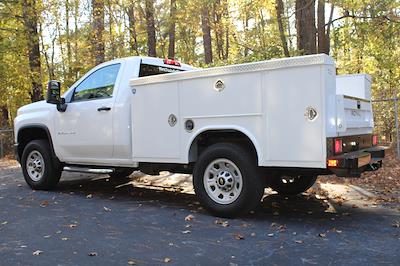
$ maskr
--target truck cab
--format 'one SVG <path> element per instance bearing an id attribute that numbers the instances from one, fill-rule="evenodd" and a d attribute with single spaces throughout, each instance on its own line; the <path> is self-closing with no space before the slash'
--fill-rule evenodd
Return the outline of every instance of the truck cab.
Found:
<path id="1" fill-rule="evenodd" d="M 313 185 L 318 175 L 335 174 L 339 176 L 359 177 L 365 171 L 381 168 L 384 149 L 376 146 L 376 139 L 373 135 L 373 119 L 370 95 L 370 78 L 354 76 L 340 77 L 335 75 L 335 67 L 333 59 L 325 55 L 312 55 L 206 69 L 198 69 L 173 60 L 144 57 L 130 57 L 115 60 L 98 65 L 86 74 L 60 96 L 60 82 L 50 81 L 46 100 L 21 107 L 14 122 L 16 154 L 20 161 L 25 180 L 33 189 L 52 189 L 58 184 L 62 171 L 73 171 L 108 174 L 114 178 L 127 176 L 137 169 L 148 174 L 157 174 L 164 170 L 177 173 L 193 173 L 193 182 L 196 193 L 204 207 L 215 215 L 230 217 L 251 210 L 260 201 L 265 187 L 270 187 L 282 195 L 299 194 Z"/>

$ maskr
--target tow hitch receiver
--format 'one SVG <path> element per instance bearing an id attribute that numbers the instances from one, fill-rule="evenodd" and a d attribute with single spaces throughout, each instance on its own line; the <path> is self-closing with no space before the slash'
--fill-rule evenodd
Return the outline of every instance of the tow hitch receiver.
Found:
<path id="1" fill-rule="evenodd" d="M 374 171 L 382 167 L 382 160 L 385 155 L 385 149 L 382 147 L 374 147 L 368 149 L 352 152 L 347 153 L 329 158 L 328 157 L 327 164 L 328 169 L 336 175 L 340 177 L 360 177 L 362 172 L 369 171 Z"/>

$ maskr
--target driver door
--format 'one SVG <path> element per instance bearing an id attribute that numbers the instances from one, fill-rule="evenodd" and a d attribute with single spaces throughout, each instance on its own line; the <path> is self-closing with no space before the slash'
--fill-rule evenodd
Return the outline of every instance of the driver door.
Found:
<path id="1" fill-rule="evenodd" d="M 98 69 L 86 77 L 74 90 L 72 98 L 67 107 L 66 112 L 58 112 L 55 122 L 55 128 L 58 153 L 63 161 L 69 162 L 86 163 L 94 163 L 113 158 L 113 110 L 115 98 L 113 94 L 120 67 L 120 64 L 112 64 Z"/>

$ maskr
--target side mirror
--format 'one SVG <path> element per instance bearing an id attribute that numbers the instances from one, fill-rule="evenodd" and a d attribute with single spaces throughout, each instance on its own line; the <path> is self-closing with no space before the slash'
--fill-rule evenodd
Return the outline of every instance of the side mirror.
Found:
<path id="1" fill-rule="evenodd" d="M 53 80 L 52 80 L 48 82 L 48 86 L 47 93 L 46 102 L 52 104 L 56 104 L 57 106 L 57 110 L 60 112 L 65 112 L 67 108 L 67 105 L 64 98 L 61 98 L 61 83 L 57 81 Z"/>
<path id="2" fill-rule="evenodd" d="M 60 82 L 53 80 L 52 80 L 48 82 L 48 86 L 47 93 L 46 102 L 52 104 L 60 104 L 61 102 L 60 98 L 61 84 Z"/>

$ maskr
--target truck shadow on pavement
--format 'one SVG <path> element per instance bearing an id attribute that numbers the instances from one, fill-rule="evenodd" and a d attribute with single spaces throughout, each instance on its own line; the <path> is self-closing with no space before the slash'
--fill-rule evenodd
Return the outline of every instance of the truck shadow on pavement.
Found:
<path id="1" fill-rule="evenodd" d="M 192 192 L 186 193 L 178 186 L 170 187 L 164 187 L 147 185 L 138 187 L 132 184 L 132 178 L 112 179 L 105 177 L 96 177 L 89 179 L 88 176 L 81 175 L 80 177 L 66 180 L 61 180 L 56 191 L 63 193 L 68 193 L 79 197 L 98 198 L 115 202 L 134 203 L 138 203 L 142 204 L 146 207 L 158 207 L 169 208 L 173 211 L 177 210 L 185 210 L 192 213 L 197 213 L 211 216 L 201 206 L 196 197 Z M 288 197 L 284 197 L 271 193 L 267 191 L 261 203 L 255 212 L 239 217 L 244 219 L 261 220 L 276 218 L 301 219 L 306 218 L 310 220 L 327 219 L 332 221 L 338 218 L 352 215 L 363 214 L 370 215 L 380 211 L 379 209 L 365 208 L 360 208 L 351 202 L 341 203 L 327 197 L 320 197 L 314 193 L 304 193 L 296 196 Z"/>

